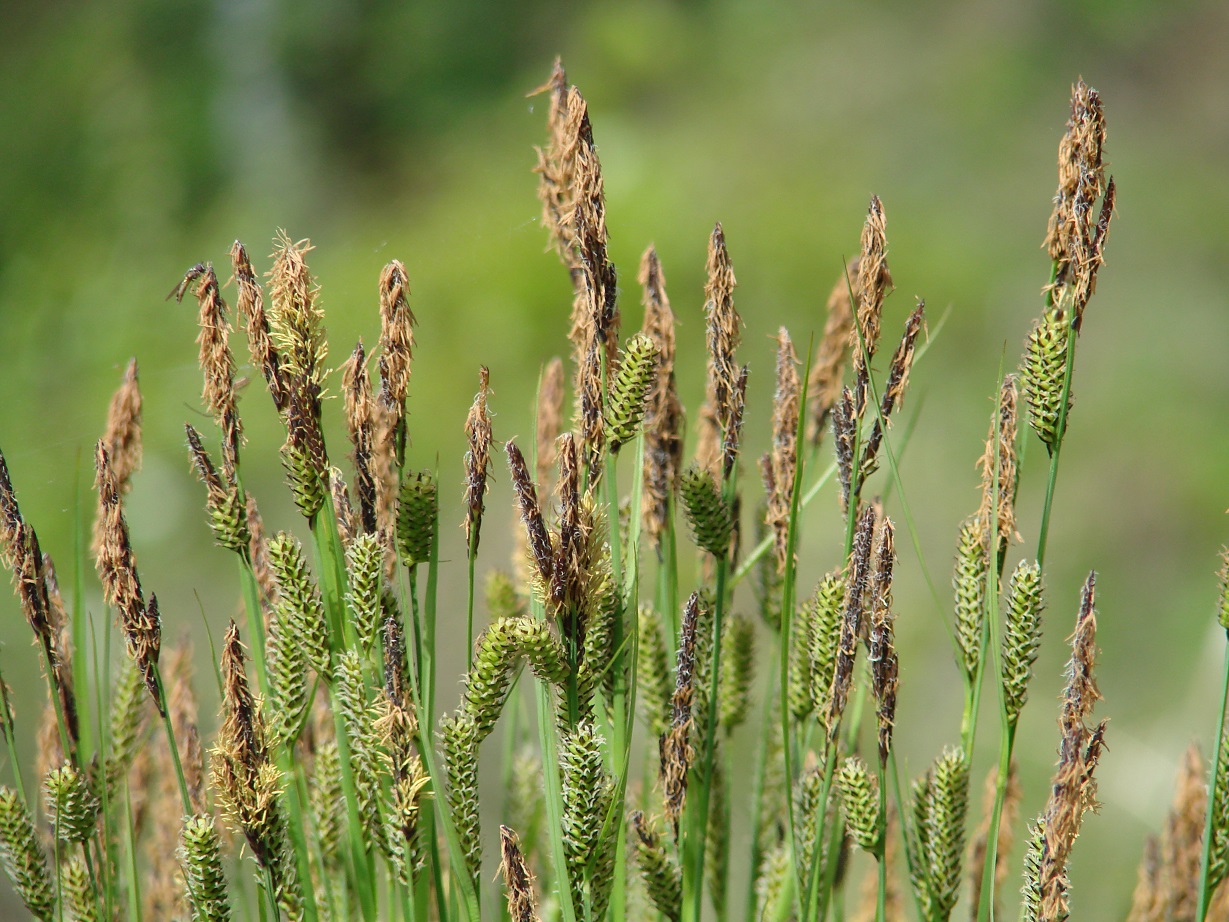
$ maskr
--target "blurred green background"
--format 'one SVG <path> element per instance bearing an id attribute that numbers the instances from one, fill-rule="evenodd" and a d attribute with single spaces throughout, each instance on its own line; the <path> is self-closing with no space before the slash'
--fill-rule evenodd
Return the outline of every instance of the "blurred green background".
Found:
<path id="1" fill-rule="evenodd" d="M 772 333 L 783 323 L 802 347 L 822 327 L 825 296 L 855 248 L 870 193 L 884 199 L 895 284 L 884 329 L 896 330 L 916 295 L 927 299 L 932 331 L 945 311 L 948 321 L 915 371 L 905 414 L 918 422 L 901 467 L 922 553 L 899 540 L 900 752 L 914 774 L 959 733 L 960 685 L 922 567 L 939 588 L 945 610 L 957 523 L 977 505 L 976 471 L 998 373 L 1016 364 L 1050 267 L 1040 247 L 1056 183 L 1055 156 L 1073 79 L 1081 75 L 1103 95 L 1119 206 L 1098 291 L 1086 318 L 1049 555 L 1049 627 L 1019 751 L 1026 780 L 1025 816 L 1041 809 L 1056 742 L 1054 703 L 1082 576 L 1098 569 L 1102 689 L 1110 750 L 1100 768 L 1101 815 L 1088 817 L 1073 862 L 1075 911 L 1089 920 L 1124 916 L 1144 835 L 1160 829 L 1182 747 L 1212 738 L 1224 640 L 1214 622 L 1217 558 L 1229 505 L 1229 304 L 1229 5 L 1219 2 L 700 3 L 424 2 L 121 2 L 4 4 L 0 60 L 0 439 L 26 516 L 67 572 L 73 555 L 73 512 L 92 512 L 90 454 L 126 360 L 138 356 L 145 399 L 145 462 L 128 510 L 143 580 L 161 599 L 168 640 L 188 630 L 205 651 L 202 612 L 213 630 L 237 607 L 230 557 L 211 545 L 181 436 L 183 421 L 201 422 L 193 308 L 162 300 L 190 264 L 213 259 L 225 280 L 230 242 L 242 238 L 262 272 L 275 228 L 312 239 L 335 362 L 378 333 L 376 277 L 391 257 L 408 264 L 419 328 L 411 402 L 412 465 L 440 463 L 449 516 L 458 523 L 464 419 L 482 363 L 490 365 L 497 438 L 532 436 L 530 408 L 540 362 L 565 350 L 569 286 L 538 222 L 532 147 L 544 137 L 545 102 L 525 95 L 544 80 L 557 53 L 587 97 L 605 170 L 612 255 L 621 273 L 625 325 L 640 323 L 635 271 L 643 247 L 657 243 L 679 323 L 681 385 L 693 415 L 703 388 L 702 284 L 707 233 L 722 220 L 738 276 L 750 385 L 752 454 L 762 445 L 772 388 Z M 271 403 L 255 384 L 241 403 L 250 438 L 243 467 L 272 528 L 298 526 L 281 481 Z M 2 601 L 0 668 L 18 691 L 19 732 L 31 736 L 40 708 L 35 657 L 16 601 Z M 810 516 L 802 573 L 811 582 L 836 561 L 835 500 L 825 493 Z M 1032 552 L 1044 485 L 1043 452 L 1032 439 L 1021 491 L 1023 545 L 1008 562 Z M 487 564 L 503 565 L 510 519 L 506 478 L 499 472 L 485 542 Z M 463 560 L 459 530 L 446 526 L 445 556 Z M 333 405 L 333 455 L 344 454 Z M 459 639 L 443 663 L 460 669 Z"/>

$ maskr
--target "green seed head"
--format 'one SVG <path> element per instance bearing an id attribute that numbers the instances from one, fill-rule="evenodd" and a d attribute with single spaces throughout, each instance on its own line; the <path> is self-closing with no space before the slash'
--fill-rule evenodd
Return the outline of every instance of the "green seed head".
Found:
<path id="1" fill-rule="evenodd" d="M 629 340 L 622 354 L 617 373 L 610 387 L 609 401 L 606 413 L 606 431 L 610 452 L 615 453 L 625 444 L 635 438 L 645 412 L 645 398 L 650 384 L 659 350 L 652 340 L 643 333 L 638 333 Z"/>
<path id="2" fill-rule="evenodd" d="M 1008 723 L 1014 726 L 1027 699 L 1028 685 L 1032 676 L 1032 667 L 1037 655 L 1041 639 L 1043 602 L 1040 566 L 1021 562 L 1012 575 L 1003 643 L 1003 684 Z"/>
<path id="3" fill-rule="evenodd" d="M 397 548 L 403 564 L 411 568 L 430 560 L 433 536 L 438 516 L 438 495 L 437 484 L 433 473 L 428 470 L 412 474 L 407 474 L 402 483 L 398 503 L 396 532 Z"/>
<path id="4" fill-rule="evenodd" d="M 728 550 L 733 528 L 733 515 L 720 494 L 711 473 L 696 465 L 692 465 L 685 472 L 681 480 L 680 489 L 688 519 L 697 545 L 717 558 L 724 556 Z"/>

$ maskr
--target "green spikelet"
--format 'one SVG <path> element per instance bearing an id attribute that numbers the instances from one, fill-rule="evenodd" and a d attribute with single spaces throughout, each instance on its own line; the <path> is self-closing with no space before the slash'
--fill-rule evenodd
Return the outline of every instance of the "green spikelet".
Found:
<path id="1" fill-rule="evenodd" d="M 1041 639 L 1043 602 L 1040 566 L 1021 562 L 1014 572 L 1011 580 L 1003 644 L 1003 684 L 1008 724 L 1014 726 L 1027 699 L 1028 687 Z"/>
<path id="2" fill-rule="evenodd" d="M 527 608 L 523 599 L 517 592 L 511 575 L 501 570 L 492 570 L 488 576 L 485 589 L 487 608 L 491 621 L 506 618 L 518 617 L 527 615 Z M 522 832 L 521 837 L 522 848 L 524 848 L 525 838 Z M 515 829 L 520 829 L 514 824 L 509 824 Z"/>
<path id="3" fill-rule="evenodd" d="M 958 898 L 965 838 L 965 822 L 967 810 L 969 770 L 962 751 L 958 748 L 947 751 L 937 760 L 933 770 L 929 813 L 927 817 L 927 853 L 928 873 L 934 919 L 947 919 Z"/>
<path id="4" fill-rule="evenodd" d="M 49 922 L 53 919 L 55 898 L 45 855 L 38 841 L 29 811 L 14 790 L 0 786 L 0 857 L 17 893 L 29 911 L 42 922 Z"/>
<path id="5" fill-rule="evenodd" d="M 879 855 L 882 831 L 879 825 L 879 808 L 875 779 L 868 773 L 865 763 L 859 758 L 854 757 L 844 760 L 835 779 L 840 793 L 848 832 L 858 846 L 866 851 Z"/>
<path id="6" fill-rule="evenodd" d="M 360 817 L 368 843 L 384 848 L 384 826 L 380 817 L 380 774 L 378 745 L 374 729 L 375 711 L 367 701 L 363 675 L 363 659 L 357 651 L 349 650 L 339 654 L 334 684 L 335 702 L 341 713 L 351 751 L 351 762 Z"/>
<path id="7" fill-rule="evenodd" d="M 985 525 L 981 518 L 975 516 L 968 519 L 961 525 L 953 580 L 956 630 L 961 666 L 967 684 L 971 685 L 975 679 L 982 655 L 982 641 L 986 604 L 985 597 L 987 581 L 988 563 Z"/>
<path id="8" fill-rule="evenodd" d="M 611 385 L 606 417 L 606 430 L 609 448 L 612 453 L 617 453 L 620 448 L 635 437 L 645 413 L 645 399 L 659 351 L 655 343 L 646 335 L 638 333 L 629 340 L 619 361 L 617 373 Z"/>
<path id="9" fill-rule="evenodd" d="M 381 596 L 383 585 L 383 549 L 377 534 L 367 533 L 355 538 L 346 553 L 349 588 L 346 597 L 360 643 L 364 652 L 370 652 L 379 634 L 382 620 Z"/>
<path id="10" fill-rule="evenodd" d="M 913 781 L 911 787 L 911 820 L 907 832 L 910 844 L 910 850 L 916 858 L 909 866 L 910 883 L 921 912 L 922 917 L 929 920 L 933 917 L 930 877 L 930 818 L 933 796 L 932 783 L 933 779 L 931 771 Z"/>
<path id="11" fill-rule="evenodd" d="M 831 691 L 839 643 L 841 621 L 845 590 L 845 580 L 842 574 L 838 571 L 826 575 L 817 587 L 812 606 L 813 614 L 811 664 L 811 692 L 814 702 L 826 701 Z"/>
<path id="12" fill-rule="evenodd" d="M 756 881 L 757 906 L 756 919 L 791 919 L 794 901 L 794 891 L 791 886 L 794 876 L 791 853 L 786 843 L 782 842 L 771 849 L 765 856 Z"/>
<path id="13" fill-rule="evenodd" d="M 110 713 L 111 751 L 107 759 L 105 772 L 107 783 L 113 797 L 117 796 L 117 789 L 120 782 L 125 777 L 144 738 L 142 718 L 149 700 L 142 671 L 130 657 L 125 657 L 112 699 Z"/>
<path id="14" fill-rule="evenodd" d="M 236 485 L 229 488 L 215 499 L 211 496 L 207 504 L 210 526 L 216 541 L 220 546 L 241 555 L 247 555 L 251 538 L 247 522 L 246 497 Z"/>
<path id="15" fill-rule="evenodd" d="M 479 742 L 491 732 L 507 698 L 516 671 L 522 659 L 528 660 L 536 677 L 557 686 L 567 678 L 566 654 L 546 623 L 528 618 L 511 618 L 500 620 L 490 625 L 480 638 L 466 683 L 463 699 L 463 708 L 473 725 Z"/>
<path id="16" fill-rule="evenodd" d="M 614 784 L 603 765 L 605 741 L 590 721 L 581 721 L 562 741 L 560 756 L 563 811 L 561 823 L 565 858 L 569 875 L 582 900 L 587 896 L 591 919 L 603 919 L 614 881 L 613 870 L 616 840 L 613 831 L 615 824 L 606 825 L 613 804 Z"/>
<path id="17" fill-rule="evenodd" d="M 656 910 L 671 922 L 679 922 L 681 917 L 682 879 L 681 871 L 662 843 L 660 833 L 651 825 L 642 812 L 636 811 L 628 818 L 634 834 L 633 843 L 638 867 L 650 898 Z"/>
<path id="18" fill-rule="evenodd" d="M 472 879 L 478 876 L 481 864 L 480 824 L 478 798 L 478 734 L 473 718 L 463 711 L 452 717 L 442 717 L 439 724 L 441 745 L 448 780 L 446 798 L 466 862 L 466 870 Z"/>
<path id="19" fill-rule="evenodd" d="M 787 697 L 790 711 L 795 720 L 801 722 L 811 715 L 815 709 L 814 684 L 815 665 L 812 659 L 815 642 L 817 615 L 814 602 L 809 602 L 797 608 L 790 630 L 787 686 Z M 823 689 L 825 696 L 828 689 Z"/>
<path id="20" fill-rule="evenodd" d="M 686 512 L 696 544 L 716 557 L 723 557 L 728 549 L 733 527 L 733 518 L 729 508 L 721 496 L 711 474 L 697 465 L 692 465 L 683 474 L 680 484 L 680 490 Z"/>
<path id="21" fill-rule="evenodd" d="M 1220 572 L 1220 600 L 1218 616 L 1218 623 L 1229 633 L 1229 548 L 1222 548 L 1221 554 L 1222 560 L 1222 568 Z"/>
<path id="22" fill-rule="evenodd" d="M 1208 888 L 1211 893 L 1229 874 L 1229 734 L 1221 740 L 1219 755 L 1213 779 L 1211 802 L 1213 829 L 1212 849 L 1209 858 Z"/>
<path id="23" fill-rule="evenodd" d="M 268 546 L 269 561 L 278 584 L 279 594 L 274 618 L 283 619 L 288 629 L 302 647 L 309 663 L 326 680 L 331 676 L 328 632 L 324 609 L 319 590 L 308 566 L 302 547 L 295 537 L 281 531 Z"/>
<path id="24" fill-rule="evenodd" d="M 344 817 L 342 808 L 344 804 L 340 758 L 337 743 L 331 740 L 317 745 L 314 760 L 314 769 L 310 790 L 310 799 L 315 822 L 316 837 L 324 864 L 331 871 L 340 870 L 342 862 L 341 846 Z"/>
<path id="25" fill-rule="evenodd" d="M 270 692 L 268 715 L 271 732 L 279 745 L 292 745 L 303 725 L 309 702 L 308 675 L 308 661 L 305 648 L 283 604 L 278 603 L 269 624 L 266 646 L 266 659 Z"/>
<path id="26" fill-rule="evenodd" d="M 60 865 L 60 880 L 67 911 L 67 917 L 74 922 L 99 922 L 98 906 L 90 872 L 81 855 L 75 855 Z"/>
<path id="27" fill-rule="evenodd" d="M 221 841 L 212 817 L 207 814 L 187 818 L 182 833 L 179 855 L 188 900 L 192 908 L 194 922 L 229 922 L 231 915 L 227 886 L 222 867 Z"/>
<path id="28" fill-rule="evenodd" d="M 44 786 L 47 810 L 52 826 L 62 842 L 83 842 L 94 833 L 100 805 L 98 799 L 91 790 L 89 780 L 68 763 L 47 773 Z"/>
<path id="29" fill-rule="evenodd" d="M 673 689 L 672 674 L 660 615 L 650 606 L 641 606 L 638 621 L 640 666 L 637 671 L 641 715 L 652 738 L 660 738 L 669 727 Z"/>
<path id="30" fill-rule="evenodd" d="M 823 783 L 823 769 L 813 761 L 804 768 L 796 781 L 793 794 L 794 800 L 794 813 L 798 831 L 797 842 L 800 853 L 800 868 L 805 870 L 809 876 L 817 844 L 817 836 L 821 820 L 821 811 L 825 808 L 820 799 Z M 818 843 L 822 853 L 825 843 Z"/>
<path id="31" fill-rule="evenodd" d="M 752 620 L 736 614 L 726 626 L 725 648 L 720 666 L 721 676 L 719 684 L 719 710 L 720 726 L 728 733 L 745 721 L 750 707 L 752 686 L 754 679 L 755 629 Z"/>
<path id="32" fill-rule="evenodd" d="M 411 568 L 430 560 L 433 536 L 438 515 L 438 489 L 434 474 L 428 470 L 405 474 L 399 494 L 396 527 L 396 544 L 402 563 Z"/>
<path id="33" fill-rule="evenodd" d="M 281 450 L 283 465 L 294 500 L 304 517 L 311 521 L 324 505 L 327 497 L 326 481 L 319 465 L 317 453 L 310 448 L 298 442 L 288 441 Z"/>
<path id="34" fill-rule="evenodd" d="M 413 756 L 404 770 L 395 777 L 392 790 L 392 807 L 388 820 L 387 839 L 390 851 L 390 858 L 400 882 L 404 885 L 410 885 L 414 873 L 422 864 L 422 851 L 420 841 L 419 819 L 423 808 L 423 790 L 431 781 L 417 756 Z"/>
<path id="35" fill-rule="evenodd" d="M 1052 308 L 1039 320 L 1030 333 L 1026 345 L 1021 372 L 1024 393 L 1028 404 L 1030 425 L 1051 453 L 1064 434 L 1059 431 L 1062 402 L 1063 381 L 1067 363 L 1067 351 L 1070 346 L 1070 326 L 1066 312 L 1060 308 Z M 1071 401 L 1069 396 L 1067 410 L 1069 416 Z"/>
<path id="36" fill-rule="evenodd" d="M 1028 841 L 1024 861 L 1021 918 L 1022 922 L 1039 922 L 1041 909 L 1041 888 L 1040 884 L 1042 855 L 1045 836 L 1045 822 L 1043 817 L 1038 817 L 1034 823 L 1028 825 Z"/>

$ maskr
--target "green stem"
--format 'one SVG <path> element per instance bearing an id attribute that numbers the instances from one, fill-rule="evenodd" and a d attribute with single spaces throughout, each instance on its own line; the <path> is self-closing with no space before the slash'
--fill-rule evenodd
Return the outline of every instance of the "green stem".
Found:
<path id="1" fill-rule="evenodd" d="M 1201 857 L 1196 922 L 1204 922 L 1207 914 L 1211 893 L 1209 878 L 1213 838 L 1216 831 L 1214 809 L 1215 805 L 1217 773 L 1225 743 L 1224 739 L 1227 701 L 1229 697 L 1229 646 L 1227 646 L 1220 699 L 1220 708 L 1217 729 L 1217 737 L 1210 772 Z"/>
<path id="2" fill-rule="evenodd" d="M 1056 431 L 1055 442 L 1050 457 L 1050 464 L 1038 541 L 1037 562 L 1043 572 L 1049 532 L 1051 514 L 1058 472 L 1062 444 L 1065 439 L 1074 363 L 1074 358 L 1077 335 L 1074 328 L 1075 315 L 1073 310 L 1069 321 L 1066 348 L 1066 358 Z"/>
<path id="3" fill-rule="evenodd" d="M 758 832 L 762 821 L 762 802 L 773 723 L 774 688 L 779 678 L 779 661 L 772 657 L 769 661 L 770 674 L 766 686 L 768 691 L 764 698 L 759 747 L 757 752 L 752 786 L 751 817 L 751 851 L 749 864 L 750 876 L 745 909 L 745 922 L 755 922 L 757 899 L 755 887 L 756 877 L 763 859 Z"/>

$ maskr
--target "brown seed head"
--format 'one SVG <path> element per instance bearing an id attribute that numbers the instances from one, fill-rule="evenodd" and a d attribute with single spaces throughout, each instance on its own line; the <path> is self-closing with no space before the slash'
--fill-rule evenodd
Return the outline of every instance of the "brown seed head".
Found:
<path id="1" fill-rule="evenodd" d="M 404 409 L 411 372 L 412 353 L 415 345 L 413 330 L 416 320 L 408 304 L 409 288 L 405 266 L 397 259 L 384 266 L 379 282 L 381 325 L 380 347 L 381 403 L 393 412 L 400 422 L 404 416 Z"/>
<path id="2" fill-rule="evenodd" d="M 342 377 L 347 427 L 353 449 L 352 456 L 355 468 L 355 490 L 359 503 L 360 520 L 365 534 L 377 531 L 377 486 L 374 468 L 375 406 L 366 366 L 366 355 L 361 339 L 342 370 Z"/>
<path id="3" fill-rule="evenodd" d="M 529 473 L 528 466 L 520 450 L 511 440 L 505 444 L 514 489 L 516 493 L 520 515 L 528 537 L 529 549 L 537 569 L 537 575 L 545 586 L 551 586 L 554 567 L 554 550 L 538 504 L 537 492 Z"/>
<path id="4" fill-rule="evenodd" d="M 501 851 L 501 870 L 507 890 L 508 911 L 511 922 L 532 922 L 539 919 L 533 885 L 533 876 L 530 872 L 521 849 L 519 840 L 515 832 L 506 825 L 500 825 Z"/>
<path id="5" fill-rule="evenodd" d="M 784 573 L 787 562 L 787 538 L 797 462 L 797 432 L 800 410 L 800 382 L 797 356 L 787 330 L 781 326 L 777 336 L 776 390 L 773 403 L 772 440 L 772 451 L 767 457 L 767 468 L 771 474 L 765 478 L 772 483 L 768 493 L 766 521 L 774 534 L 774 548 L 779 572 Z"/>
<path id="6" fill-rule="evenodd" d="M 698 593 L 693 592 L 684 607 L 677 658 L 675 690 L 671 702 L 671 723 L 669 729 L 659 742 L 662 785 L 665 797 L 665 815 L 674 827 L 677 839 L 679 820 L 685 802 L 688 770 L 694 755 L 689 739 L 692 722 L 692 707 L 696 689 L 695 684 L 697 629 L 701 613 L 701 603 Z"/>
<path id="7" fill-rule="evenodd" d="M 918 304 L 907 320 L 905 330 L 892 359 L 880 403 L 880 412 L 876 417 L 870 434 L 867 439 L 859 466 L 858 477 L 859 485 L 855 492 L 860 492 L 861 484 L 878 466 L 877 455 L 883 439 L 885 426 L 890 424 L 892 414 L 902 405 L 914 355 L 916 340 L 924 325 L 924 301 L 919 300 Z"/>
<path id="8" fill-rule="evenodd" d="M 230 325 L 226 318 L 226 305 L 221 296 L 218 280 L 211 264 L 205 264 L 202 272 L 200 266 L 190 269 L 180 287 L 179 295 L 193 280 L 197 282 L 198 320 L 200 331 L 197 340 L 199 347 L 199 362 L 204 378 L 202 397 L 204 404 L 214 417 L 222 434 L 223 465 L 229 479 L 233 480 L 242 433 L 237 410 L 234 380 L 235 374 L 235 362 L 229 345 Z"/>
<path id="9" fill-rule="evenodd" d="M 894 543 L 894 526 L 890 519 L 884 518 L 879 528 L 878 539 L 874 547 L 869 590 L 870 621 L 867 646 L 872 678 L 872 690 L 877 702 L 879 756 L 881 767 L 885 767 L 891 746 L 896 706 L 898 679 L 898 660 L 894 645 L 894 614 L 892 610 L 892 581 L 895 558 Z"/>
<path id="10" fill-rule="evenodd" d="M 1012 539 L 1019 540 L 1016 530 L 1015 505 L 1018 471 L 1016 451 L 1018 428 L 1018 392 L 1014 375 L 1007 375 L 1004 379 L 983 454 L 979 462 L 982 480 L 982 499 L 977 515 L 985 524 L 986 533 L 996 532 L 998 536 L 998 553 L 1003 552 Z M 992 523 L 996 518 L 997 526 L 992 528 Z"/>
<path id="11" fill-rule="evenodd" d="M 272 336 L 280 350 L 280 360 L 283 377 L 289 384 L 292 401 L 300 378 L 310 381 L 318 392 L 322 392 L 326 375 L 327 344 L 323 324 L 323 312 L 318 302 L 319 290 L 308 268 L 305 257 L 312 247 L 308 239 L 293 243 L 284 231 L 278 231 L 270 274 L 270 294 L 272 305 Z"/>
<path id="12" fill-rule="evenodd" d="M 827 317 L 823 334 L 810 374 L 808 388 L 809 441 L 816 447 L 822 439 L 829 415 L 840 396 L 844 374 L 851 346 L 853 315 L 850 292 L 851 286 L 858 283 L 859 260 L 855 258 L 847 266 L 848 280 L 843 273 L 834 286 L 827 301 Z"/>
<path id="13" fill-rule="evenodd" d="M 236 239 L 230 251 L 233 275 L 238 289 L 236 309 L 247 330 L 250 354 L 253 364 L 261 369 L 267 383 L 276 408 L 280 413 L 286 409 L 288 393 L 281 367 L 281 360 L 271 336 L 270 322 L 264 307 L 262 291 L 252 267 L 245 246 Z"/>
<path id="14" fill-rule="evenodd" d="M 550 243 L 569 270 L 579 269 L 576 261 L 572 235 L 564 229 L 565 217 L 571 210 L 575 168 L 573 160 L 565 155 L 570 146 L 568 112 L 569 94 L 566 74 L 560 58 L 556 58 L 548 81 L 527 95 L 548 94 L 548 140 L 545 148 L 537 148 L 538 161 L 535 171 L 539 174 L 538 197 L 543 207 L 542 221 L 550 236 Z"/>
<path id="15" fill-rule="evenodd" d="M 733 293 L 736 282 L 722 227 L 718 222 L 710 237 L 707 264 L 707 280 L 705 290 L 706 337 L 708 352 L 708 369 L 706 409 L 711 412 L 722 440 L 722 470 L 713 471 L 717 479 L 731 470 L 733 461 L 737 454 L 742 408 L 739 398 L 739 381 L 744 370 L 740 370 L 735 360 L 735 351 L 740 343 L 742 322 L 734 304 Z"/>
<path id="16" fill-rule="evenodd" d="M 876 519 L 876 506 L 868 505 L 861 510 L 856 525 L 850 559 L 841 626 L 832 685 L 824 717 L 830 742 L 835 739 L 851 688 L 858 641 L 862 634 L 868 587 L 871 569 L 871 557 Z"/>
<path id="17" fill-rule="evenodd" d="M 862 234 L 856 284 L 854 288 L 857 328 L 852 335 L 851 343 L 854 353 L 855 374 L 859 382 L 864 382 L 869 372 L 869 364 L 876 351 L 881 329 L 881 319 L 884 300 L 893 283 L 887 262 L 886 217 L 879 196 L 872 196 Z M 859 416 L 864 405 L 865 388 L 859 387 Z"/>
<path id="18" fill-rule="evenodd" d="M 465 429 L 470 446 L 466 458 L 466 476 L 465 499 L 467 510 L 465 523 L 468 552 L 472 558 L 477 553 L 491 463 L 492 426 L 487 404 L 489 392 L 489 372 L 486 366 L 481 366 L 479 373 L 479 390 L 466 420 Z"/>

